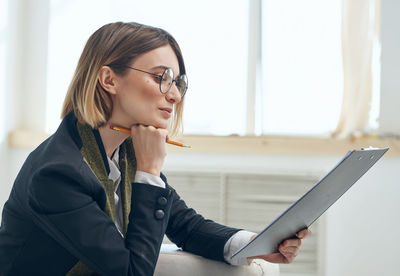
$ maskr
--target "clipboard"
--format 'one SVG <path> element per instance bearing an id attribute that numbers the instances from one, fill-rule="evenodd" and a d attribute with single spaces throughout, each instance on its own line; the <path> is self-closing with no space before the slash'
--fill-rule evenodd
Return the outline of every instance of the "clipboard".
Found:
<path id="1" fill-rule="evenodd" d="M 278 252 L 278 247 L 281 242 L 289 238 L 295 237 L 296 233 L 301 230 L 308 227 L 317 219 L 333 204 L 355 183 L 387 152 L 389 148 L 380 149 L 374 148 L 367 148 L 365 149 L 348 151 L 341 161 L 325 176 L 307 192 L 289 207 L 254 238 L 232 255 L 233 260 L 241 258 L 256 256 Z"/>

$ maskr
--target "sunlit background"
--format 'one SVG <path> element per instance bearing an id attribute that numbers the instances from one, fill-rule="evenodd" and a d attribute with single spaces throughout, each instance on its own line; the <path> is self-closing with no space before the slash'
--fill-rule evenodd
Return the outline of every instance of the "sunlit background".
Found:
<path id="1" fill-rule="evenodd" d="M 48 30 L 48 65 L 46 115 L 46 131 L 53 132 L 60 122 L 57 116 L 60 112 L 62 101 L 83 47 L 89 35 L 105 23 L 117 21 L 134 21 L 161 27 L 173 34 L 180 44 L 185 58 L 190 83 L 190 87 L 185 103 L 185 114 L 184 118 L 185 134 L 198 134 L 215 135 L 246 134 L 248 64 L 249 2 L 240 0 L 202 1 L 198 2 L 177 0 L 165 1 L 120 1 L 102 0 L 98 1 L 52 0 L 50 4 Z M 258 93 L 258 104 L 254 106 L 257 120 L 253 134 L 317 135 L 327 136 L 336 128 L 341 110 L 343 87 L 343 77 L 341 47 L 341 1 L 322 1 L 316 0 L 300 1 L 287 0 L 283 1 L 265 1 L 260 12 L 262 19 L 259 23 L 262 30 L 259 79 L 262 88 Z M 370 127 L 376 129 L 376 114 L 372 114 Z M 373 109 L 380 105 L 378 97 L 372 103 Z M 224 13 L 221 21 L 221 12 L 228 6 L 230 11 Z M 92 12 L 94 4 L 96 12 L 88 17 Z"/>

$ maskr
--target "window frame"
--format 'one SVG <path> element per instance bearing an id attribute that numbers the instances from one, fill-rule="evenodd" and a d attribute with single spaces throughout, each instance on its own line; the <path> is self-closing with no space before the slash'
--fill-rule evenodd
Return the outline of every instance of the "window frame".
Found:
<path id="1" fill-rule="evenodd" d="M 392 145 L 392 149 L 389 154 L 399 155 L 399 143 L 397 138 L 361 139 L 364 143 L 355 143 L 350 139 L 337 140 L 328 138 L 318 138 L 291 136 L 282 136 L 278 137 L 265 135 L 254 137 L 257 131 L 255 127 L 255 123 L 257 118 L 257 112 L 250 111 L 256 102 L 256 94 L 254 89 L 250 94 L 250 88 L 247 94 L 248 100 L 248 106 L 247 121 L 253 122 L 247 130 L 246 135 L 242 137 L 226 136 L 186 135 L 182 137 L 187 143 L 195 145 L 200 144 L 193 149 L 193 151 L 218 152 L 237 152 L 260 153 L 264 154 L 273 153 L 285 153 L 289 152 L 295 154 L 311 153 L 318 154 L 335 154 L 342 153 L 344 149 L 373 145 L 384 147 Z M 17 91 L 15 82 L 21 77 L 21 72 L 15 76 L 12 76 L 12 82 L 10 86 L 11 91 L 16 92 L 14 96 L 7 101 L 15 108 L 12 112 L 13 117 L 10 126 L 11 131 L 8 140 L 10 146 L 18 148 L 31 148 L 39 144 L 44 138 L 50 136 L 42 129 L 42 120 L 39 127 L 31 123 L 32 128 L 28 129 L 25 125 L 19 125 L 18 121 L 23 120 L 29 123 L 30 117 L 26 114 L 17 114 L 16 110 L 24 107 L 16 101 L 21 95 L 21 91 Z M 258 55 L 259 48 L 255 47 L 249 47 L 249 66 L 256 68 L 259 64 Z M 28 8 L 23 5 L 10 5 L 10 15 L 15 15 L 23 14 L 23 11 Z M 260 12 L 259 6 L 263 0 L 249 0 L 250 7 L 249 12 L 251 13 Z M 14 19 L 16 24 L 21 19 L 25 25 L 37 17 L 23 18 L 20 16 Z M 257 78 L 252 78 L 247 87 L 257 87 Z M 19 52 L 24 49 L 17 49 L 9 54 L 19 57 Z M 260 19 L 254 21 L 249 27 L 253 26 L 252 24 L 261 23 Z M 30 13 L 41 13 L 36 9 L 32 9 Z M 225 139 L 231 142 L 225 143 L 220 143 L 221 139 Z M 321 145 L 317 150 L 313 145 L 314 143 Z M 18 33 L 13 35 L 20 37 L 25 34 Z M 249 36 L 249 46 L 253 41 Z M 269 145 L 266 146 L 260 150 L 260 145 Z M 36 92 L 28 90 L 28 94 Z M 27 31 L 24 29 L 18 31 L 21 32 Z M 33 62 L 28 59 L 24 62 Z M 34 135 L 33 140 L 29 135 Z M 172 152 L 177 148 L 171 148 Z M 384 28 L 390 27 L 385 24 Z M 13 46 L 15 42 L 9 44 Z M 9 50 L 14 47 L 8 47 Z M 30 98 L 35 97 L 32 94 Z M 385 108 L 381 106 L 381 110 Z"/>

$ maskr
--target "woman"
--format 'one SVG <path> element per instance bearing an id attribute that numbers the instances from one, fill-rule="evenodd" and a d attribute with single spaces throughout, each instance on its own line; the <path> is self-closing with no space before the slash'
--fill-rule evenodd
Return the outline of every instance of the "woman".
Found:
<path id="1" fill-rule="evenodd" d="M 230 262 L 229 256 L 239 247 L 249 240 L 254 233 L 227 227 L 205 219 L 187 206 L 167 181 L 161 170 L 166 154 L 165 143 L 168 139 L 168 127 L 171 118 L 173 132 L 178 131 L 181 122 L 183 99 L 187 89 L 185 68 L 180 48 L 172 36 L 163 30 L 135 23 L 123 23 L 119 22 L 103 26 L 90 37 L 83 51 L 66 97 L 62 113 L 63 120 L 56 132 L 29 155 L 16 179 L 10 196 L 4 207 L 0 232 L 0 275 L 153 275 L 164 233 L 173 242 L 187 251 L 216 260 Z M 258 256 L 271 262 L 290 263 L 298 253 L 300 240 L 311 233 L 304 229 L 298 235 L 299 239 L 286 240 L 280 247 L 280 253 Z M 111 124 L 131 128 L 131 135 L 109 129 Z"/>

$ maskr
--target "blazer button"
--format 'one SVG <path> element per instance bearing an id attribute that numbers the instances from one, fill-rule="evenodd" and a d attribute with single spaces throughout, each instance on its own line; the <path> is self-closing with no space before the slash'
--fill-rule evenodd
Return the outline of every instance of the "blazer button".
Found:
<path id="1" fill-rule="evenodd" d="M 163 216 L 165 215 L 163 210 L 157 210 L 156 209 L 155 214 L 156 219 L 160 219 L 159 220 L 165 217 Z"/>
<path id="2" fill-rule="evenodd" d="M 157 201 L 159 205 L 163 206 L 167 204 L 167 199 L 164 197 L 159 197 Z"/>

